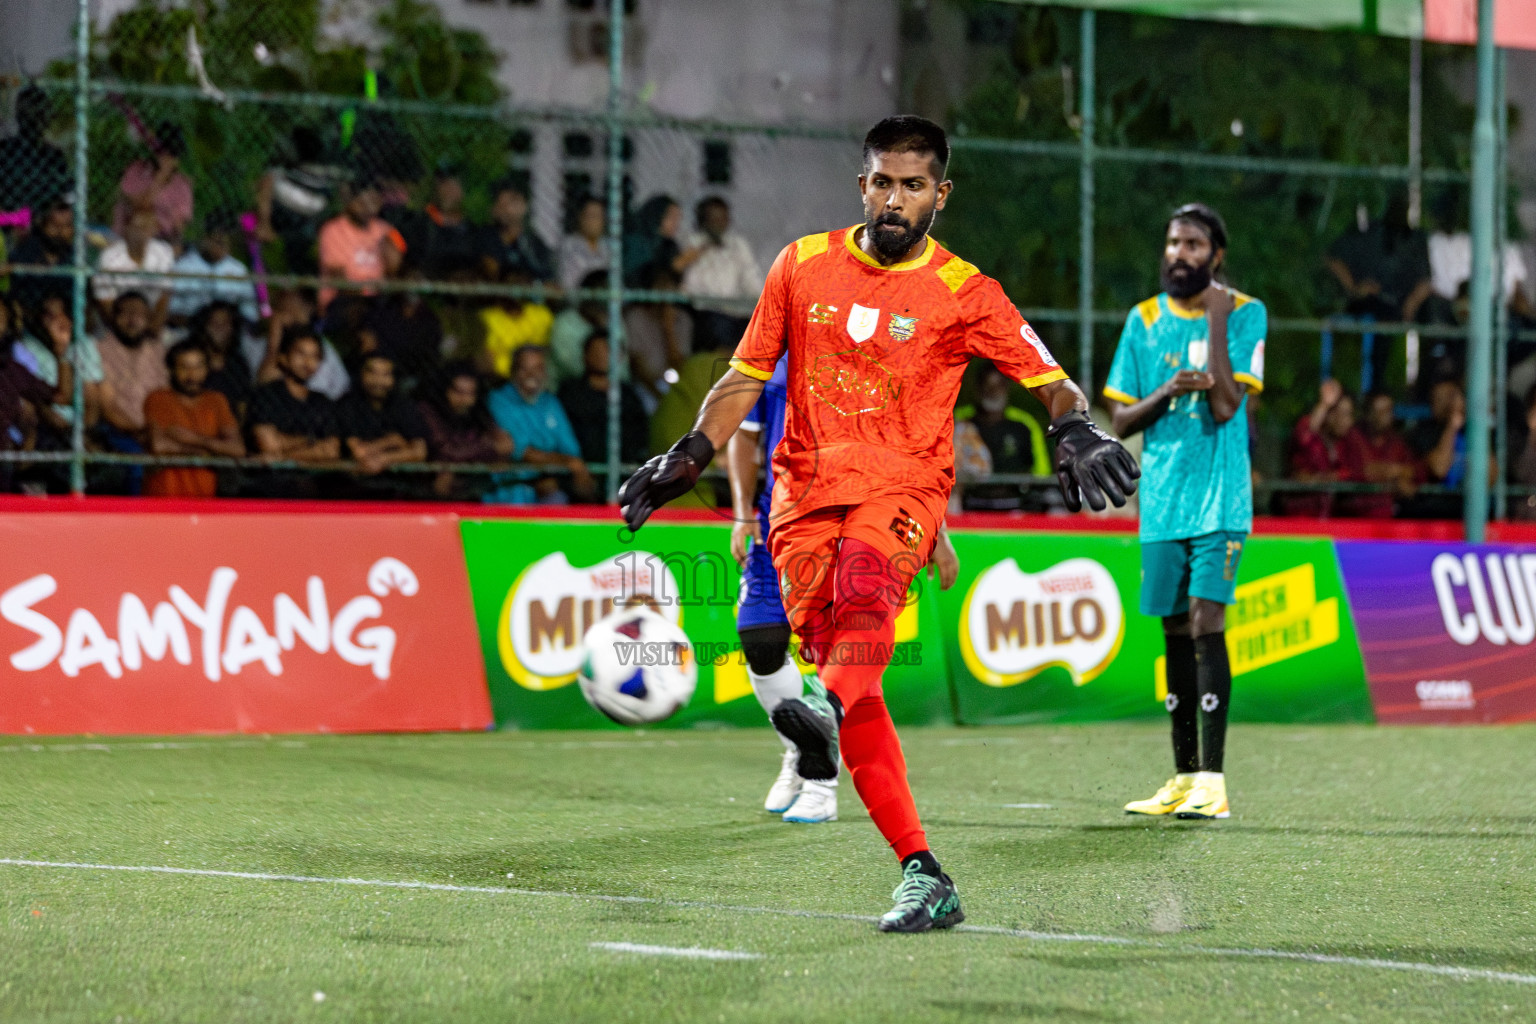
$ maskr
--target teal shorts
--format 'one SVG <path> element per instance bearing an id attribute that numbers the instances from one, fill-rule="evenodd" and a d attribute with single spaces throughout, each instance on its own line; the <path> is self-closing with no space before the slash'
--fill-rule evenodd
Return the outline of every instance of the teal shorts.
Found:
<path id="1" fill-rule="evenodd" d="M 1160 618 L 1187 613 L 1191 597 L 1231 605 L 1235 600 L 1236 578 L 1246 534 L 1215 532 L 1192 538 L 1146 543 L 1142 545 L 1141 611 L 1147 615 Z"/>

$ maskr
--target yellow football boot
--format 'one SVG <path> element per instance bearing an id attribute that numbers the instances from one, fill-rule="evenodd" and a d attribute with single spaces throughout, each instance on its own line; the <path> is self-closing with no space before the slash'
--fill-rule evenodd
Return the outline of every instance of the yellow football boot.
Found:
<path id="1" fill-rule="evenodd" d="M 1180 773 L 1169 779 L 1151 798 L 1130 802 L 1124 806 L 1125 813 L 1149 815 L 1165 815 L 1171 813 L 1183 802 L 1194 785 L 1198 773 Z"/>
<path id="2" fill-rule="evenodd" d="M 1176 817 L 1183 819 L 1224 819 L 1230 817 L 1230 812 L 1223 774 L 1219 772 L 1199 772 L 1193 776 L 1194 784 L 1183 800 L 1173 811 Z"/>

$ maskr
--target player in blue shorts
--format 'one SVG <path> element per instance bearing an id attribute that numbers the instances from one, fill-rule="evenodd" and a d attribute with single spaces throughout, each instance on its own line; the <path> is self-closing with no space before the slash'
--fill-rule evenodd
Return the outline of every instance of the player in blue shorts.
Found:
<path id="1" fill-rule="evenodd" d="M 1140 533 L 1143 555 L 1141 610 L 1162 620 L 1166 646 L 1167 708 L 1171 716 L 1175 774 L 1152 798 L 1126 804 L 1127 813 L 1225 819 L 1230 811 L 1222 768 L 1232 679 L 1225 637 L 1225 607 L 1233 603 L 1239 560 L 1253 520 L 1246 396 L 1262 391 L 1267 312 L 1262 302 L 1220 283 L 1227 243 L 1225 224 L 1215 210 L 1196 202 L 1176 209 L 1167 226 L 1161 276 L 1164 292 L 1137 305 L 1127 318 L 1103 393 L 1113 402 L 1114 428 L 1123 438 L 1145 430 L 1140 503 Z"/>

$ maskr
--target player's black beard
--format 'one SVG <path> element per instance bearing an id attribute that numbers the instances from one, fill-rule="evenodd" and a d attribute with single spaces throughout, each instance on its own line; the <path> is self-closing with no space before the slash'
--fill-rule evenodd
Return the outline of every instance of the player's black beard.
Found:
<path id="1" fill-rule="evenodd" d="M 1161 280 L 1164 290 L 1172 297 L 1178 299 L 1187 299 L 1199 294 L 1210 285 L 1213 275 L 1213 257 L 1203 264 L 1195 266 L 1179 261 L 1170 264 L 1165 261 L 1161 271 Z"/>
<path id="2" fill-rule="evenodd" d="M 884 214 L 866 223 L 866 234 L 870 239 L 877 253 L 887 261 L 894 261 L 905 255 L 925 237 L 936 216 L 936 209 L 930 209 L 920 228 L 894 213 Z M 882 231 L 875 229 L 880 225 L 889 225 L 899 229 Z"/>

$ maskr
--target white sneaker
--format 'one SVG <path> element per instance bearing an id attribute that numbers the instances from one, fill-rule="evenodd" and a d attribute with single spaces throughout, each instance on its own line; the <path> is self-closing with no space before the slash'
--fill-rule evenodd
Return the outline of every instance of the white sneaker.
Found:
<path id="1" fill-rule="evenodd" d="M 804 782 L 797 773 L 798 761 L 798 752 L 789 748 L 784 753 L 780 772 L 765 800 L 764 807 L 767 812 L 777 814 L 787 811 L 796 800 L 800 793 Z"/>
<path id="2" fill-rule="evenodd" d="M 833 779 L 830 783 L 804 779 L 800 794 L 783 816 L 784 822 L 797 823 L 823 823 L 837 820 L 837 780 Z"/>

